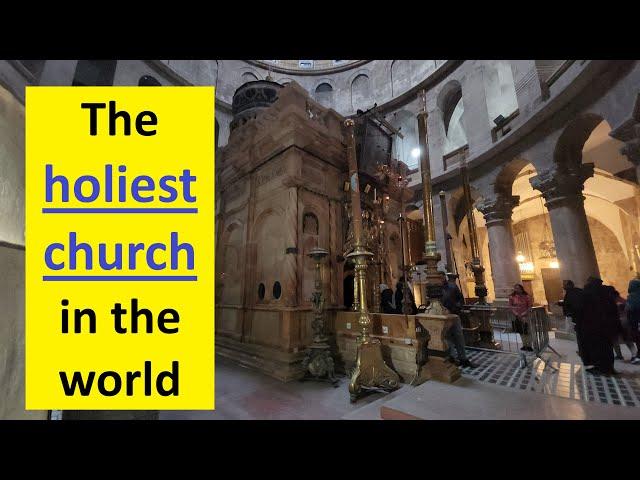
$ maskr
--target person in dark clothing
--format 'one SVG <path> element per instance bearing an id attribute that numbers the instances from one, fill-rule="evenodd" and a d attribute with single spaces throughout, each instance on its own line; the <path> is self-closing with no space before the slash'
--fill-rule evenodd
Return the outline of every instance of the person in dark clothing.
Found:
<path id="1" fill-rule="evenodd" d="M 405 277 L 401 276 L 396 286 L 395 297 L 396 313 L 402 314 L 405 313 L 403 309 L 404 289 L 407 288 L 407 292 L 409 296 L 410 302 L 410 312 L 407 314 L 415 315 L 418 311 L 412 291 L 407 282 L 405 282 Z"/>
<path id="2" fill-rule="evenodd" d="M 445 338 L 448 344 L 448 355 L 450 360 L 463 367 L 475 368 L 475 367 L 468 359 L 466 355 L 464 336 L 460 316 L 464 303 L 464 297 L 455 281 L 456 275 L 449 274 L 449 280 L 444 272 L 440 272 L 443 276 L 443 292 L 442 303 L 445 308 L 452 314 L 458 315 L 458 318 L 445 334 Z M 457 354 L 457 358 L 453 356 L 453 351 L 454 347 Z"/>
<path id="3" fill-rule="evenodd" d="M 585 366 L 593 364 L 593 368 L 587 368 L 588 372 L 594 374 L 601 373 L 606 375 L 615 374 L 614 366 L 613 342 L 619 331 L 616 324 L 611 318 L 611 313 L 617 309 L 610 290 L 602 285 L 602 280 L 596 277 L 589 277 L 583 290 L 584 298 L 584 307 L 582 321 L 583 347 L 583 355 L 582 359 Z"/>
<path id="4" fill-rule="evenodd" d="M 396 313 L 396 310 L 393 304 L 393 291 L 385 284 L 380 284 L 381 298 L 381 309 L 383 313 L 392 314 Z"/>
<path id="5" fill-rule="evenodd" d="M 639 364 L 640 360 L 637 357 L 637 348 L 634 342 L 634 338 L 628 324 L 628 320 L 625 313 L 626 301 L 613 286 L 610 291 L 617 308 L 616 312 L 618 324 L 617 326 L 620 332 L 614 343 L 615 360 L 624 360 L 621 349 L 621 344 L 625 344 L 631 353 L 631 363 Z"/>
<path id="6" fill-rule="evenodd" d="M 584 300 L 583 289 L 577 288 L 572 280 L 565 280 L 563 283 L 563 287 L 565 291 L 564 299 L 558 303 L 562 306 L 564 317 L 569 317 L 574 324 L 578 349 L 578 353 L 582 359 L 583 343 L 582 322 L 584 307 Z"/>
<path id="7" fill-rule="evenodd" d="M 640 355 L 640 279 L 634 279 L 630 281 L 628 288 L 628 296 L 626 301 L 624 314 L 626 317 L 626 321 L 629 332 L 630 332 L 631 340 L 635 342 L 638 350 L 637 354 Z M 636 357 L 632 359 L 632 363 L 636 364 L 640 363 L 637 355 Z"/>
<path id="8" fill-rule="evenodd" d="M 455 280 L 458 275 L 449 274 L 443 283 L 443 291 L 442 304 L 450 313 L 459 315 L 464 305 L 464 297 Z"/>

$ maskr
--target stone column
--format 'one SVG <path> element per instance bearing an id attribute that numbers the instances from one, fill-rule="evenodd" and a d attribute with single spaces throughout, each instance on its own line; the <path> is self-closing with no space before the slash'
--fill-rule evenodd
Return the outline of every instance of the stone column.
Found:
<path id="1" fill-rule="evenodd" d="M 78 60 L 47 60 L 44 65 L 40 78 L 39 85 L 48 86 L 69 86 L 72 84 Z"/>
<path id="2" fill-rule="evenodd" d="M 478 153 L 483 151 L 492 144 L 491 131 L 493 119 L 489 118 L 486 96 L 484 77 L 485 73 L 485 65 L 475 65 L 462 80 L 462 93 L 464 109 L 463 120 L 464 129 L 467 137 L 469 148 L 469 154 L 471 157 Z"/>
<path id="3" fill-rule="evenodd" d="M 519 196 L 497 194 L 496 197 L 483 199 L 476 207 L 483 214 L 487 228 L 491 269 L 495 293 L 495 299 L 494 304 L 503 304 L 508 302 L 508 297 L 516 283 L 520 283 L 521 279 L 519 267 L 516 258 L 516 253 L 512 227 L 512 212 L 519 202 Z"/>
<path id="4" fill-rule="evenodd" d="M 540 191 L 546 201 L 545 205 L 549 213 L 562 280 L 573 280 L 579 287 L 583 286 L 589 276 L 599 276 L 599 270 L 585 210 L 582 192 L 585 180 L 594 175 L 594 164 L 581 164 L 573 167 L 565 167 L 557 165 L 540 173 L 529 180 L 533 188 Z"/>

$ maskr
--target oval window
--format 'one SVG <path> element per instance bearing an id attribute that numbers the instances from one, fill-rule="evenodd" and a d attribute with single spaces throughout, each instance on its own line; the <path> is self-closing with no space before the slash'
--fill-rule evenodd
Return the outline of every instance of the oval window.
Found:
<path id="1" fill-rule="evenodd" d="M 265 285 L 262 283 L 260 283 L 258 289 L 258 295 L 260 300 L 263 300 L 265 296 Z"/>
<path id="2" fill-rule="evenodd" d="M 281 296 L 282 291 L 280 282 L 276 281 L 274 284 L 273 289 L 273 296 L 275 299 L 279 299 Z"/>

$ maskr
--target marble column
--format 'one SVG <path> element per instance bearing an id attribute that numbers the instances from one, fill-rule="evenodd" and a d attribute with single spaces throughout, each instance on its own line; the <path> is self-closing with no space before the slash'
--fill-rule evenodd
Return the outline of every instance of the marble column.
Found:
<path id="1" fill-rule="evenodd" d="M 530 182 L 533 188 L 540 191 L 546 201 L 545 205 L 549 213 L 557 255 L 560 267 L 561 276 L 563 280 L 573 280 L 577 286 L 582 287 L 589 276 L 599 276 L 599 270 L 593 243 L 584 206 L 584 197 L 582 193 L 584 181 L 594 175 L 594 164 L 580 164 L 569 167 L 558 165 L 546 170 L 531 178 Z"/>
<path id="2" fill-rule="evenodd" d="M 629 140 L 625 144 L 620 151 L 624 155 L 626 155 L 629 161 L 634 164 L 636 171 L 636 180 L 640 185 L 640 122 L 634 126 L 633 130 L 634 136 Z"/>
<path id="3" fill-rule="evenodd" d="M 484 79 L 485 73 L 485 65 L 482 65 L 483 61 L 478 60 L 474 66 L 470 69 L 462 80 L 462 92 L 464 111 L 462 120 L 467 138 L 469 147 L 469 156 L 472 157 L 476 154 L 485 150 L 492 142 L 491 131 L 493 123 L 489 116 L 486 97 L 485 83 Z"/>
<path id="4" fill-rule="evenodd" d="M 44 65 L 39 81 L 39 85 L 46 86 L 70 86 L 73 81 L 78 60 L 47 60 Z"/>
<path id="5" fill-rule="evenodd" d="M 491 270 L 495 294 L 494 303 L 507 303 L 509 295 L 513 289 L 514 284 L 521 282 L 519 266 L 516 259 L 516 251 L 512 228 L 512 212 L 519 202 L 519 196 L 515 196 L 503 194 L 498 194 L 494 197 L 484 199 L 475 206 L 483 214 L 487 229 Z"/>

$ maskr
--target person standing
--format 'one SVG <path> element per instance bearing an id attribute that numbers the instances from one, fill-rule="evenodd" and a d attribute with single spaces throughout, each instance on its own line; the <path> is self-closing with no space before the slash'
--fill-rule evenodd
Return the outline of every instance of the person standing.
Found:
<path id="1" fill-rule="evenodd" d="M 395 307 L 393 303 L 393 291 L 385 284 L 380 284 L 381 298 L 381 307 L 382 313 L 391 314 L 397 313 Z"/>
<path id="2" fill-rule="evenodd" d="M 515 318 L 513 325 L 514 330 L 521 335 L 523 345 L 520 350 L 527 351 L 533 351 L 531 344 L 531 338 L 529 328 L 528 319 L 532 305 L 532 300 L 521 284 L 515 284 L 513 292 L 509 295 L 509 306 Z"/>
<path id="3" fill-rule="evenodd" d="M 583 290 L 575 286 L 574 282 L 571 280 L 563 280 L 563 288 L 565 291 L 565 295 L 561 304 L 565 317 L 569 317 L 574 324 L 574 328 L 576 333 L 576 339 L 578 347 L 578 355 L 582 358 L 583 345 L 582 322 L 584 306 Z"/>
<path id="4" fill-rule="evenodd" d="M 608 288 L 617 308 L 615 314 L 617 317 L 617 321 L 616 326 L 619 333 L 615 339 L 614 337 L 614 345 L 615 359 L 620 360 L 624 360 L 621 349 L 621 344 L 625 344 L 631 353 L 631 363 L 639 363 L 634 361 L 637 357 L 637 348 L 634 342 L 634 338 L 630 329 L 626 313 L 626 302 L 625 300 L 614 287 L 604 287 Z"/>
<path id="5" fill-rule="evenodd" d="M 452 314 L 457 315 L 457 319 L 445 334 L 445 338 L 448 344 L 448 353 L 450 360 L 463 367 L 475 368 L 474 366 L 468 359 L 466 355 L 465 344 L 460 316 L 464 303 L 464 297 L 455 281 L 456 275 L 449 274 L 449 280 L 447 280 L 447 276 L 444 272 L 440 272 L 443 276 L 443 290 L 442 305 Z M 454 347 L 457 354 L 454 358 L 453 352 Z"/>
<path id="6" fill-rule="evenodd" d="M 631 363 L 636 364 L 640 364 L 640 358 L 637 356 L 640 352 L 640 279 L 634 279 L 629 282 L 627 300 L 625 306 L 624 316 L 626 317 L 626 323 L 630 334 L 631 340 L 635 342 L 637 351 L 635 356 L 631 359 Z"/>
<path id="7" fill-rule="evenodd" d="M 402 314 L 406 312 L 403 311 L 404 290 L 407 289 L 407 293 L 409 297 L 410 305 L 410 310 L 409 314 L 413 315 L 417 314 L 417 306 L 416 306 L 413 294 L 409 285 L 405 280 L 405 276 L 401 276 L 397 284 L 394 298 L 395 298 L 396 313 Z"/>
<path id="8" fill-rule="evenodd" d="M 619 332 L 611 318 L 612 312 L 618 311 L 609 289 L 602 285 L 602 279 L 590 276 L 583 290 L 584 294 L 583 336 L 584 344 L 583 362 L 587 368 L 587 373 L 596 374 L 612 375 L 617 374 L 614 368 L 614 360 L 613 343 L 615 337 Z M 593 365 L 590 369 L 587 365 Z"/>

